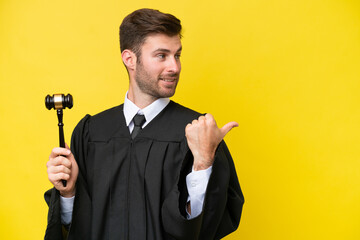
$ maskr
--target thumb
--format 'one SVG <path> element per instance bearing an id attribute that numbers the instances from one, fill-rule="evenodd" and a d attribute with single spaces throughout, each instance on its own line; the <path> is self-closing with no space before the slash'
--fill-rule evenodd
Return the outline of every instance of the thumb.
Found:
<path id="1" fill-rule="evenodd" d="M 67 143 L 65 143 L 65 148 L 70 150 L 70 149 Z"/>
<path id="2" fill-rule="evenodd" d="M 226 124 L 220 129 L 222 133 L 223 137 L 225 137 L 225 136 L 232 128 L 237 127 L 240 125 L 236 122 L 232 121 L 233 122 L 230 122 Z"/>
<path id="3" fill-rule="evenodd" d="M 71 158 L 68 159 L 73 162 L 74 161 L 70 159 L 74 159 L 73 152 L 72 154 L 71 150 L 68 145 L 66 142 L 65 145 L 66 149 L 70 150 L 69 152 L 71 153 L 67 156 Z"/>
<path id="4" fill-rule="evenodd" d="M 65 148 L 71 151 L 68 152 L 70 152 L 69 155 L 70 157 L 72 154 L 71 150 L 67 143 L 65 143 Z"/>

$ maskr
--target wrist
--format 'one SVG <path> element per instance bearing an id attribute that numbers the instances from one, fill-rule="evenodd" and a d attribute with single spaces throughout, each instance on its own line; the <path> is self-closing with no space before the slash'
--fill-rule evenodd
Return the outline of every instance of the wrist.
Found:
<path id="1" fill-rule="evenodd" d="M 194 156 L 193 170 L 196 171 L 205 170 L 212 166 L 213 160 L 215 158 L 195 158 Z"/>
<path id="2" fill-rule="evenodd" d="M 215 156 L 215 149 L 211 150 L 205 149 L 191 149 L 191 150 L 193 157 L 193 170 L 195 171 L 204 170 L 212 166 Z"/>
<path id="3" fill-rule="evenodd" d="M 199 165 L 201 164 L 195 165 L 194 163 L 193 170 L 195 171 L 199 171 L 208 169 L 211 165 Z"/>
<path id="4" fill-rule="evenodd" d="M 60 195 L 65 198 L 71 198 L 75 196 L 76 191 L 75 189 L 71 191 L 60 191 Z"/>

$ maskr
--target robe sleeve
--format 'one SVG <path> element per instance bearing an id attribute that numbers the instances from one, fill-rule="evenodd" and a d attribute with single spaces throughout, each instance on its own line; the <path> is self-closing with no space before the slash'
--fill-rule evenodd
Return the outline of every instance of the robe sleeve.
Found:
<path id="1" fill-rule="evenodd" d="M 211 176 L 208 185 L 203 206 L 203 210 L 201 214 L 195 218 L 187 220 L 182 209 L 185 209 L 186 202 L 183 196 L 187 194 L 186 186 L 183 182 L 188 171 L 193 162 L 193 158 L 190 150 L 187 151 L 182 170 L 179 177 L 178 187 L 173 189 L 164 201 L 162 208 L 162 219 L 165 231 L 174 238 L 180 240 L 184 240 L 197 239 L 202 240 L 219 239 L 236 230 L 240 221 L 244 199 L 238 180 L 234 164 L 229 151 L 224 141 L 221 141 L 216 152 Z"/>
<path id="2" fill-rule="evenodd" d="M 63 233 L 63 231 L 64 225 L 63 227 L 61 223 L 60 208 L 60 196 L 59 191 L 58 191 L 54 188 L 53 188 L 45 192 L 44 196 L 45 200 L 49 207 L 48 214 L 48 222 L 46 230 L 44 239 L 47 240 L 60 240 L 65 239 L 66 232 Z"/>
<path id="3" fill-rule="evenodd" d="M 78 123 L 73 132 L 71 142 L 71 150 L 79 166 L 79 173 L 76 185 L 76 193 L 73 211 L 72 222 L 70 226 L 64 226 L 61 224 L 60 203 L 60 196 L 59 191 L 54 188 L 47 191 L 44 196 L 45 200 L 49 207 L 48 216 L 48 222 L 44 239 L 49 240 L 76 239 L 72 236 L 76 236 L 77 232 L 89 233 L 90 221 L 90 206 L 91 204 L 85 181 L 84 159 L 86 155 L 87 149 L 86 150 L 88 139 L 88 121 L 91 115 L 87 115 Z M 83 234 L 80 235 L 84 237 L 83 239 L 90 239 L 90 237 Z M 67 237 L 69 228 L 70 228 L 70 233 L 67 239 Z M 76 220 L 81 219 L 81 222 Z M 81 205 L 78 203 L 81 202 Z"/>

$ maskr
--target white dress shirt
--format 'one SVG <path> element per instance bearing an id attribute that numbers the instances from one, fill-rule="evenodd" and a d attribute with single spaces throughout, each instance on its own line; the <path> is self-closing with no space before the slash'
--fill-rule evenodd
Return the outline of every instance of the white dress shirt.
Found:
<path id="1" fill-rule="evenodd" d="M 187 175 L 186 180 L 187 187 L 189 195 L 188 198 L 188 202 L 190 202 L 191 212 L 187 217 L 189 219 L 193 218 L 197 216 L 202 212 L 202 208 L 206 189 L 210 175 L 212 171 L 212 166 L 207 169 L 198 171 L 193 171 Z M 144 115 L 146 120 L 142 127 L 145 128 L 170 102 L 169 98 L 160 98 L 155 101 L 146 107 L 142 109 L 136 106 L 133 102 L 129 100 L 126 92 L 123 109 L 126 122 L 126 126 L 127 125 L 131 134 L 132 130 L 133 132 L 134 124 L 132 120 L 136 114 Z M 72 217 L 73 206 L 75 197 L 67 198 L 60 196 L 61 218 L 62 224 L 66 225 L 71 223 Z"/>

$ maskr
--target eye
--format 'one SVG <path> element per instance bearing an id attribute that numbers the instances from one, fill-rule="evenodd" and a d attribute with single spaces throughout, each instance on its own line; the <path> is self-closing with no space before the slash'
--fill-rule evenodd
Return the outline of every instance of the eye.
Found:
<path id="1" fill-rule="evenodd" d="M 157 57 L 161 59 L 165 59 L 165 54 L 157 54 Z"/>
<path id="2" fill-rule="evenodd" d="M 180 54 L 176 54 L 175 57 L 175 59 L 180 59 L 181 55 Z"/>

